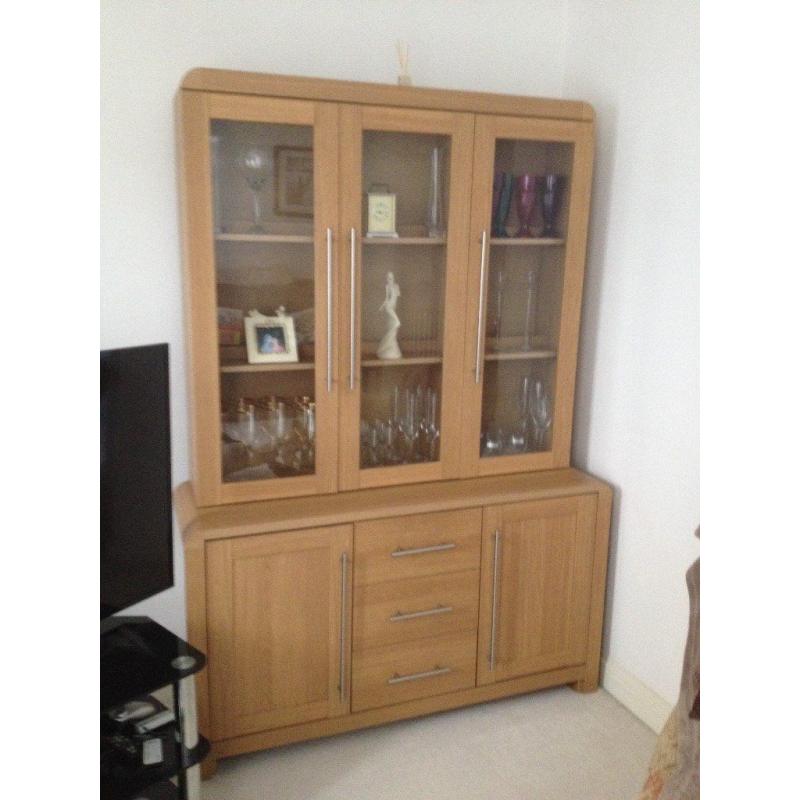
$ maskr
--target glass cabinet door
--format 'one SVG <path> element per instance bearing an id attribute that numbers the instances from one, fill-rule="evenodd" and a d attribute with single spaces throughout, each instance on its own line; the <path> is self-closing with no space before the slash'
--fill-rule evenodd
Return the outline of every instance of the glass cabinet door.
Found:
<path id="1" fill-rule="evenodd" d="M 335 289 L 333 235 L 336 224 L 337 118 L 335 107 L 302 102 L 213 96 L 195 113 L 203 128 L 202 149 L 206 161 L 208 186 L 189 189 L 193 195 L 210 197 L 210 208 L 189 204 L 198 215 L 205 212 L 210 244 L 202 251 L 199 243 L 187 242 L 201 257 L 193 259 L 195 294 L 208 302 L 206 308 L 195 300 L 193 334 L 195 356 L 217 362 L 204 370 L 195 366 L 194 400 L 202 427 L 195 434 L 200 493 L 219 502 L 332 491 L 336 488 L 336 404 L 333 300 Z M 204 169 L 199 165 L 187 177 L 198 184 Z"/>
<path id="2" fill-rule="evenodd" d="M 347 107 L 342 109 L 342 262 L 345 266 L 342 301 L 344 337 L 340 407 L 340 487 L 353 488 L 456 477 L 459 465 L 460 365 L 463 359 L 463 313 L 468 242 L 472 117 L 468 115 L 393 109 Z"/>
<path id="3" fill-rule="evenodd" d="M 591 161 L 591 140 L 584 124 L 545 120 L 535 121 L 496 117 L 477 120 L 475 144 L 476 159 L 471 238 L 469 353 L 467 357 L 463 455 L 468 474 L 487 474 L 568 466 Z"/>

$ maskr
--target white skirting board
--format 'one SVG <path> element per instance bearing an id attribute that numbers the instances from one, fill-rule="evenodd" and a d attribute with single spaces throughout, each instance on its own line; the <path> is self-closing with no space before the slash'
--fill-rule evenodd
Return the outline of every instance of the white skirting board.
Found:
<path id="1" fill-rule="evenodd" d="M 655 732 L 659 734 L 674 706 L 628 671 L 612 660 L 604 660 L 602 664 L 602 674 L 601 683 L 604 689 Z"/>

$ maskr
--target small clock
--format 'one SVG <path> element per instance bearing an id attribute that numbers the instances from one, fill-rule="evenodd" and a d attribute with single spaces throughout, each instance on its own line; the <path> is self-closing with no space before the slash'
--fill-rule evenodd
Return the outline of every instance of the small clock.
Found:
<path id="1" fill-rule="evenodd" d="M 376 190 L 371 190 L 368 194 L 368 224 L 367 237 L 398 237 L 396 230 L 396 195 L 387 191 L 378 191 L 376 186 Z"/>

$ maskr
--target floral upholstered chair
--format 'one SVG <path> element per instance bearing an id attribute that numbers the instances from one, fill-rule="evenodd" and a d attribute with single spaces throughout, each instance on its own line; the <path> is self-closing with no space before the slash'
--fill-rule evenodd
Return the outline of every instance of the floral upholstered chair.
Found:
<path id="1" fill-rule="evenodd" d="M 638 800 L 699 800 L 700 704 L 700 656 L 699 652 L 700 590 L 700 564 L 698 558 L 687 572 L 686 577 L 690 600 L 690 623 L 685 652 L 679 699 L 657 741 L 655 750 L 650 764 L 648 777 Z"/>

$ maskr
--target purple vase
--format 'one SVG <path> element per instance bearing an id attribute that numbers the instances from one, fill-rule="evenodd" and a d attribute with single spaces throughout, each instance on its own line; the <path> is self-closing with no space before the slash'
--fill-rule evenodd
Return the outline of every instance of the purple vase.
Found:
<path id="1" fill-rule="evenodd" d="M 533 237 L 531 228 L 536 205 L 537 189 L 540 184 L 539 179 L 531 174 L 523 174 L 516 179 L 516 205 L 519 227 L 515 235 L 517 237 Z"/>

